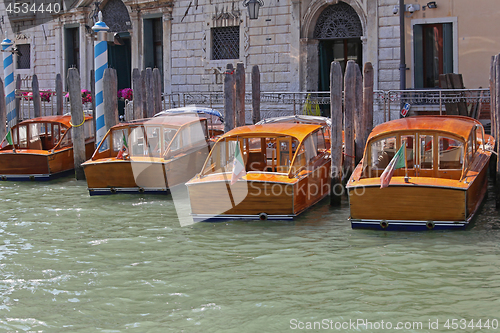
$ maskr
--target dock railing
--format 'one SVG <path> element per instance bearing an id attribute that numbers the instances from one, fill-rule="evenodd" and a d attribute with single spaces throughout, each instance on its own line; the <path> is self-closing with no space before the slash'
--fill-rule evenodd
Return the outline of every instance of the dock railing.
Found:
<path id="1" fill-rule="evenodd" d="M 411 104 L 409 115 L 436 114 L 462 114 L 477 118 L 489 118 L 490 89 L 422 89 L 420 90 L 374 90 L 374 98 L 375 124 L 399 118 L 402 106 L 406 103 Z M 330 102 L 329 91 L 312 91 L 310 92 L 261 92 L 261 119 L 280 116 L 309 114 L 313 115 L 320 114 L 329 114 Z M 162 110 L 192 105 L 206 106 L 224 112 L 224 92 L 207 92 L 205 93 L 184 93 L 162 94 Z M 245 102 L 247 111 L 251 108 L 252 97 L 249 91 L 245 95 Z M 133 101 L 126 102 L 126 110 L 133 108 Z M 247 116 L 247 123 L 251 123 L 251 112 L 246 112 Z"/>

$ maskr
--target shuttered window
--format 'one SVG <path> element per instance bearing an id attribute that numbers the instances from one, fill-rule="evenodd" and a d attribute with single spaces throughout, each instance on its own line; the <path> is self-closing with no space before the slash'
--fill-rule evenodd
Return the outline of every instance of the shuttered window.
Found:
<path id="1" fill-rule="evenodd" d="M 421 24 L 415 25 L 413 29 L 414 37 L 414 52 L 415 64 L 414 66 L 415 88 L 434 88 L 439 87 L 439 74 L 453 73 L 453 46 L 452 23 L 438 23 L 436 24 Z"/>

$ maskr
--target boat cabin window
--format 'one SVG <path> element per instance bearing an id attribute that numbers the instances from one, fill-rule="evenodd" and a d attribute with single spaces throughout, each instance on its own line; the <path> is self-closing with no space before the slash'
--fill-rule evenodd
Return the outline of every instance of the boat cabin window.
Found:
<path id="1" fill-rule="evenodd" d="M 467 146 L 467 157 L 468 165 L 470 166 L 472 162 L 474 153 L 474 140 L 473 135 L 470 135 Z"/>
<path id="2" fill-rule="evenodd" d="M 405 144 L 406 148 L 406 150 L 405 154 L 407 162 L 406 163 L 408 169 L 413 169 L 414 167 L 415 156 L 414 141 L 414 135 L 401 135 L 401 144 Z"/>
<path id="3" fill-rule="evenodd" d="M 172 128 L 168 128 L 164 127 L 163 130 L 163 137 L 165 149 L 167 149 L 175 135 L 177 131 L 177 129 Z M 171 147 L 171 149 L 173 148 L 175 147 Z M 177 146 L 176 151 L 178 148 Z"/>
<path id="4" fill-rule="evenodd" d="M 42 142 L 40 136 L 42 131 L 42 123 L 32 123 L 30 124 L 29 137 L 30 135 L 29 144 L 29 149 L 38 150 L 42 150 Z M 44 129 L 43 129 L 44 132 L 46 130 Z"/>
<path id="5" fill-rule="evenodd" d="M 385 169 L 394 156 L 396 152 L 396 137 L 392 135 L 391 137 L 387 137 L 376 141 L 371 144 L 371 164 L 372 169 Z"/>
<path id="6" fill-rule="evenodd" d="M 85 139 L 90 139 L 94 137 L 94 128 L 93 123 L 91 120 L 87 120 L 84 124 L 84 131 Z"/>
<path id="7" fill-rule="evenodd" d="M 419 136 L 420 144 L 420 169 L 433 169 L 433 151 L 434 147 L 433 144 L 433 136 L 431 135 L 421 135 Z"/>
<path id="8" fill-rule="evenodd" d="M 71 128 L 66 128 L 61 130 L 61 134 L 65 136 L 61 139 L 60 147 L 72 146 L 72 132 Z"/>
<path id="9" fill-rule="evenodd" d="M 131 130 L 129 137 L 129 154 L 132 156 L 144 156 L 145 149 L 144 144 L 144 131 L 143 127 L 133 127 Z"/>
<path id="10" fill-rule="evenodd" d="M 127 140 L 127 136 L 128 132 L 127 128 L 123 129 L 114 129 L 112 132 L 113 142 L 113 146 L 112 148 L 114 152 L 116 152 L 120 151 L 123 146 L 124 142 L 124 136 L 125 138 L 125 142 L 128 146 Z"/>
<path id="11" fill-rule="evenodd" d="M 146 154 L 148 154 L 151 156 L 156 157 L 160 157 L 161 151 L 160 129 L 160 127 L 158 126 L 147 126 L 146 129 L 147 140 L 147 144 L 148 148 Z"/>
<path id="12" fill-rule="evenodd" d="M 215 173 L 232 172 L 234 156 L 236 145 L 237 140 L 230 140 L 226 139 L 220 141 L 213 147 L 207 160 L 204 168 L 201 174 L 204 175 Z"/>
<path id="13" fill-rule="evenodd" d="M 18 148 L 28 148 L 27 145 L 27 126 L 25 125 L 20 125 L 18 128 L 19 136 Z"/>
<path id="14" fill-rule="evenodd" d="M 464 147 L 463 143 L 455 139 L 447 137 L 440 136 L 438 137 L 439 143 L 439 152 L 438 157 L 439 169 L 462 169 L 464 154 Z"/>
<path id="15" fill-rule="evenodd" d="M 58 143 L 60 138 L 60 128 L 59 124 L 53 124 L 53 141 L 54 145 Z"/>

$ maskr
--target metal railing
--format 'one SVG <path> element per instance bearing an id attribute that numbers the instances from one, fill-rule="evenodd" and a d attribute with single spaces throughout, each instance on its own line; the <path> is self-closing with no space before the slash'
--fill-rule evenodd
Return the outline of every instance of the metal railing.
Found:
<path id="1" fill-rule="evenodd" d="M 379 121 L 384 122 L 398 117 L 402 106 L 406 103 L 411 104 L 410 114 L 430 112 L 442 114 L 448 109 L 459 103 L 463 103 L 469 115 L 474 117 L 473 110 L 477 105 L 490 103 L 490 89 L 427 89 L 425 90 L 390 90 L 386 91 L 378 90 L 374 91 L 374 109 L 379 115 Z M 261 92 L 261 119 L 278 116 L 300 114 L 313 114 L 329 112 L 330 94 L 326 91 L 319 92 Z M 162 94 L 163 109 L 175 108 L 193 104 L 207 106 L 218 110 L 223 113 L 224 109 L 224 92 L 210 92 L 208 93 L 186 93 Z M 246 93 L 245 102 L 248 108 L 252 102 L 252 93 Z M 126 108 L 132 108 L 132 102 L 126 104 Z"/>

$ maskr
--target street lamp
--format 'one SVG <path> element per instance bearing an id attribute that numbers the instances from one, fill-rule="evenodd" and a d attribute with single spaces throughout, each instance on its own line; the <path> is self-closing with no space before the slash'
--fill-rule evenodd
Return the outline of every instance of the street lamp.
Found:
<path id="1" fill-rule="evenodd" d="M 257 19 L 258 17 L 259 8 L 264 5 L 264 2 L 261 0 L 245 0 L 243 4 L 243 6 L 248 7 L 249 14 L 249 18 L 252 19 Z"/>

